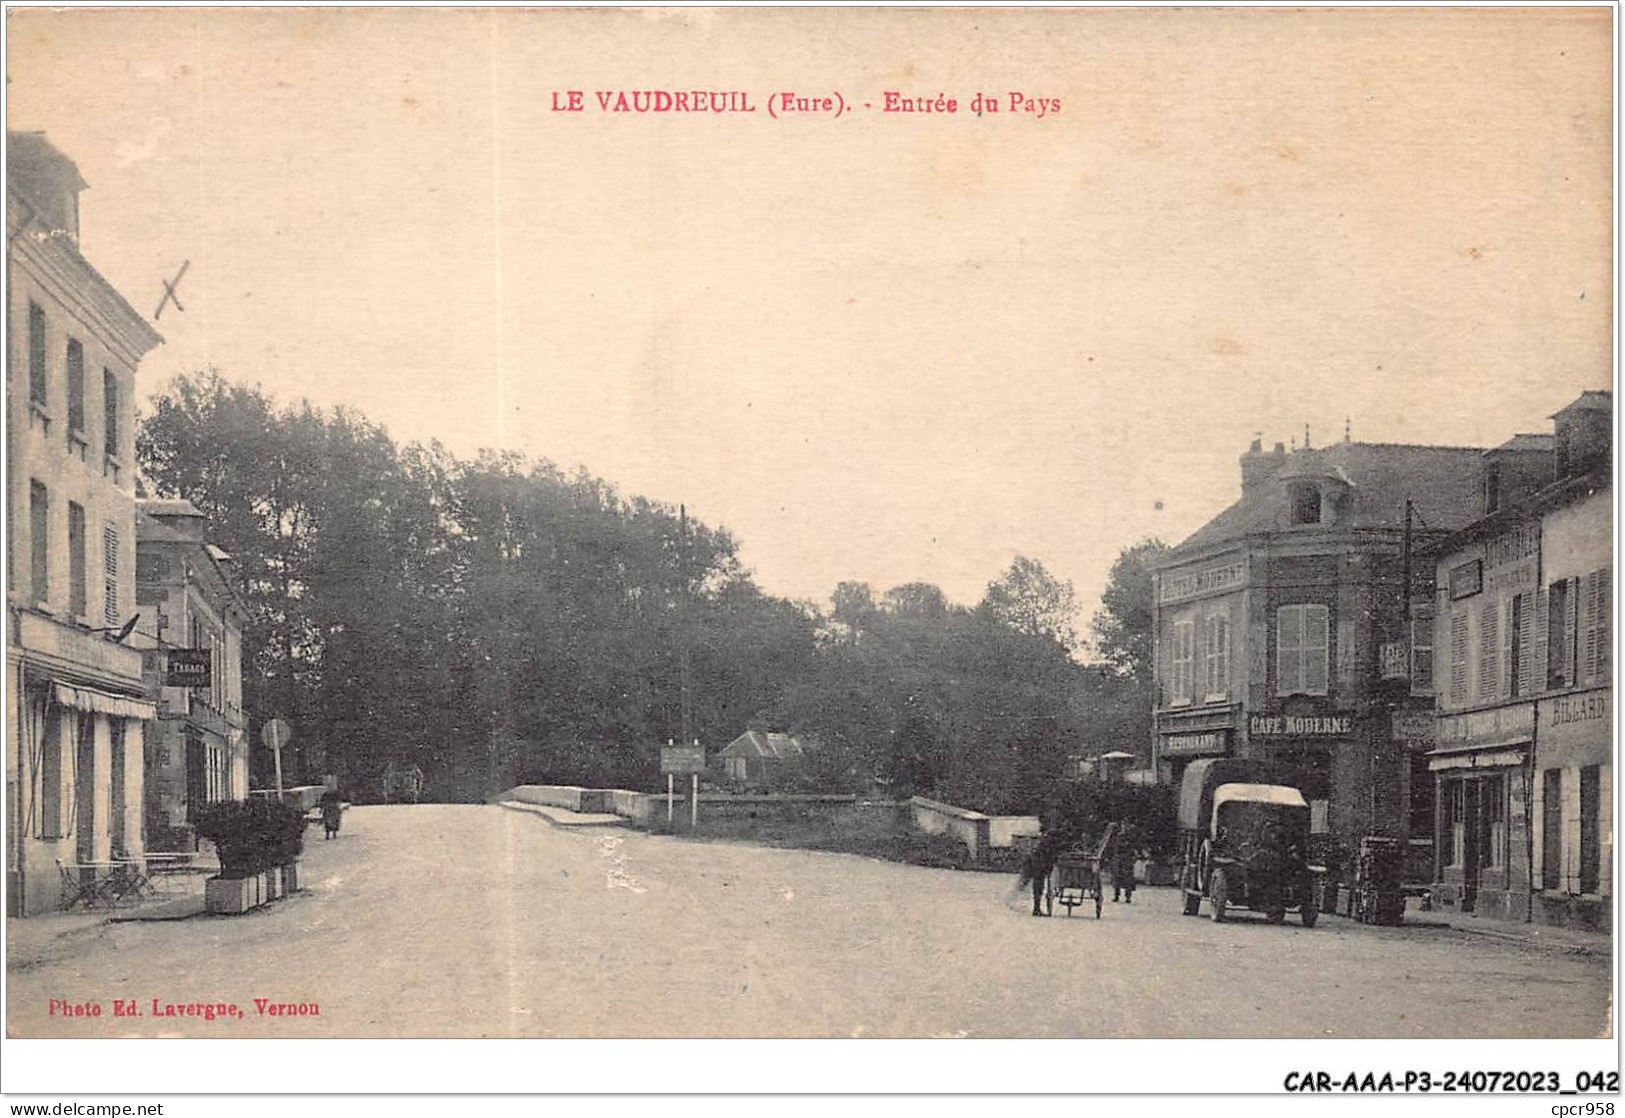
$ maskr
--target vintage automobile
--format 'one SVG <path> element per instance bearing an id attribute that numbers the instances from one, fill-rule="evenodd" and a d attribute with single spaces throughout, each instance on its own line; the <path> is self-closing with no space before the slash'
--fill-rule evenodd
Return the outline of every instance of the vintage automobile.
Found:
<path id="1" fill-rule="evenodd" d="M 1185 915 L 1198 916 L 1202 899 L 1207 898 L 1214 921 L 1223 921 L 1230 909 L 1245 908 L 1265 913 L 1271 922 L 1283 922 L 1287 911 L 1298 911 L 1305 927 L 1314 927 L 1322 906 L 1325 868 L 1308 862 L 1310 808 L 1290 771 L 1260 762 L 1234 758 L 1215 758 L 1193 761 L 1183 774 L 1178 815 L 1183 855 L 1181 878 Z"/>

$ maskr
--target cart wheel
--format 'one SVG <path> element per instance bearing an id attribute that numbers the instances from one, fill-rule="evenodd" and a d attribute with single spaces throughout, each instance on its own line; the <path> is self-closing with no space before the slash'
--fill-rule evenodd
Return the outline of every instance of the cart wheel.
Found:
<path id="1" fill-rule="evenodd" d="M 1185 892 L 1183 906 L 1183 915 L 1195 917 L 1199 915 L 1201 896 L 1200 892 Z"/>
<path id="2" fill-rule="evenodd" d="M 1094 898 L 1095 919 L 1100 919 L 1102 912 L 1102 893 L 1097 891 Z"/>
<path id="3" fill-rule="evenodd" d="M 1210 882 L 1209 893 L 1213 921 L 1217 923 L 1225 921 L 1228 898 L 1228 885 L 1223 869 L 1214 869 Z"/>

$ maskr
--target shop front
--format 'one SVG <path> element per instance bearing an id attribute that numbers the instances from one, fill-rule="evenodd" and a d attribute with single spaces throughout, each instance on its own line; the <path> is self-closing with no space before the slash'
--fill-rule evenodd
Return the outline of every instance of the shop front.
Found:
<path id="1" fill-rule="evenodd" d="M 1610 692 L 1604 687 L 1545 698 L 1540 700 L 1534 786 L 1534 864 L 1537 868 L 1535 918 L 1544 923 L 1601 930 L 1611 930 L 1612 804 L 1612 725 Z"/>
<path id="2" fill-rule="evenodd" d="M 1435 748 L 1427 754 L 1429 770 L 1436 781 L 1434 904 L 1440 908 L 1498 919 L 1522 920 L 1528 918 L 1532 838 L 1529 823 L 1533 794 L 1531 761 L 1535 728 L 1535 703 L 1518 703 L 1437 718 Z"/>
<path id="3" fill-rule="evenodd" d="M 1189 763 L 1200 758 L 1229 756 L 1235 752 L 1234 709 L 1228 708 L 1221 711 L 1204 711 L 1172 716 L 1165 712 L 1160 717 L 1153 761 L 1158 781 L 1178 786 Z"/>

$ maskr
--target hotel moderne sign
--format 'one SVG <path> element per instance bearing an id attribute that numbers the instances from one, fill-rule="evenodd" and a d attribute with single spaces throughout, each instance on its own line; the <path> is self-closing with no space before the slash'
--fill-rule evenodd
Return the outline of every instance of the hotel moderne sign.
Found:
<path id="1" fill-rule="evenodd" d="M 1245 560 L 1239 560 L 1221 565 L 1181 574 L 1164 574 L 1159 583 L 1159 603 L 1169 604 L 1207 595 L 1238 589 L 1244 586 L 1247 580 L 1247 565 Z"/>

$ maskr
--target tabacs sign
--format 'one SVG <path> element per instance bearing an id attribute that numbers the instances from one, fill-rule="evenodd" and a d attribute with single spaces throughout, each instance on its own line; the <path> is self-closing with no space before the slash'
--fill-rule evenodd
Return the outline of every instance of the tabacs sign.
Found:
<path id="1" fill-rule="evenodd" d="M 183 649 L 175 648 L 167 650 L 165 661 L 165 686 L 188 688 L 209 688 L 212 682 L 212 649 Z"/>

